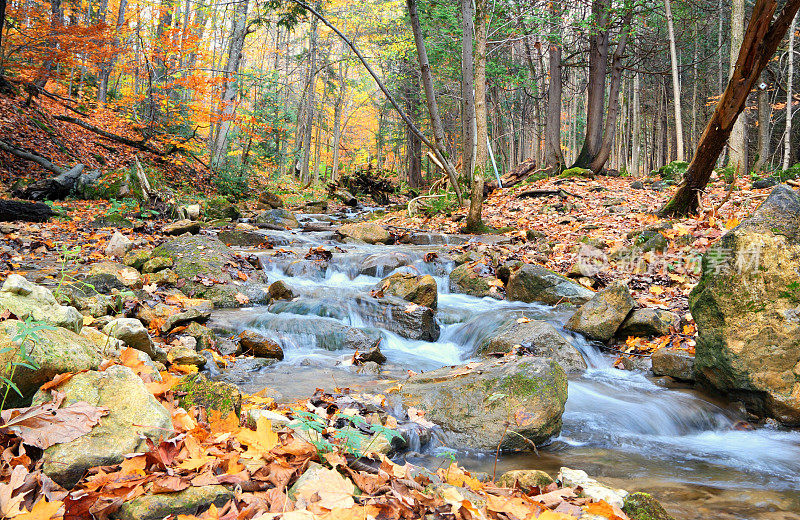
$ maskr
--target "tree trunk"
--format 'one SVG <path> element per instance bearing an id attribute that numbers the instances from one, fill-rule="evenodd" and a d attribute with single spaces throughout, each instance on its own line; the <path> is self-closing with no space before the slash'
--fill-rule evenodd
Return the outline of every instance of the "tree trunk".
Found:
<path id="1" fill-rule="evenodd" d="M 211 162 L 212 169 L 220 166 L 227 152 L 228 136 L 231 125 L 235 117 L 236 100 L 239 81 L 238 73 L 242 59 L 245 38 L 248 32 L 247 28 L 248 0 L 238 0 L 233 16 L 229 49 L 227 62 L 223 74 L 225 83 L 221 103 L 220 115 L 221 119 L 213 150 Z"/>
<path id="2" fill-rule="evenodd" d="M 766 75 L 762 73 L 762 85 L 758 85 L 758 157 L 753 167 L 755 172 L 760 172 L 765 164 L 769 155 L 770 147 L 770 132 L 771 110 L 767 88 L 767 84 L 764 80 Z"/>
<path id="3" fill-rule="evenodd" d="M 605 125 L 605 129 L 603 134 L 600 148 L 597 151 L 595 156 L 589 164 L 588 168 L 594 172 L 601 172 L 608 159 L 613 148 L 614 138 L 620 103 L 619 102 L 619 94 L 623 67 L 622 64 L 622 57 L 624 53 L 628 37 L 632 10 L 629 10 L 624 19 L 621 32 L 620 39 L 615 50 L 612 60 L 612 69 L 610 83 L 608 108 Z"/>
<path id="4" fill-rule="evenodd" d="M 677 54 L 675 42 L 675 36 L 672 11 L 670 0 L 664 0 L 665 6 L 669 40 L 671 65 L 673 92 L 673 99 L 675 115 L 676 142 L 677 150 L 676 160 L 681 161 L 685 161 L 684 144 L 684 140 L 681 105 L 681 93 Z"/>
<path id="5" fill-rule="evenodd" d="M 434 132 L 436 150 L 439 157 L 437 157 L 445 168 L 457 197 L 459 204 L 463 204 L 463 199 L 455 170 L 452 165 L 445 150 L 445 141 L 444 132 L 438 109 L 429 62 L 417 11 L 417 0 L 406 0 L 416 47 L 420 64 L 421 75 L 426 97 L 431 125 Z"/>
<path id="6" fill-rule="evenodd" d="M 596 157 L 602 144 L 603 136 L 603 121 L 605 101 L 606 74 L 610 42 L 609 19 L 609 9 L 608 0 L 592 0 L 592 33 L 590 37 L 588 95 L 585 138 L 580 152 L 573 166 L 587 168 Z"/>
<path id="7" fill-rule="evenodd" d="M 685 215 L 697 208 L 699 194 L 707 185 L 717 159 L 731 133 L 735 122 L 745 106 L 748 95 L 777 48 L 792 23 L 800 5 L 800 0 L 788 0 L 773 23 L 773 16 L 777 8 L 777 0 L 756 0 L 750 20 L 735 65 L 734 72 L 701 138 L 696 152 L 684 177 L 684 181 L 674 196 L 660 211 L 661 216 Z"/>
<path id="8" fill-rule="evenodd" d="M 461 83 L 462 105 L 462 178 L 469 181 L 473 172 L 473 155 L 475 144 L 474 122 L 475 114 L 474 77 L 473 36 L 473 11 L 472 6 L 473 0 L 462 0 L 461 4 L 462 26 L 462 43 L 461 66 L 462 74 Z"/>
<path id="9" fill-rule="evenodd" d="M 481 232 L 486 229 L 482 221 L 482 204 L 483 200 L 485 175 L 488 159 L 488 132 L 486 98 L 486 59 L 488 6 L 486 0 L 476 0 L 476 41 L 475 54 L 476 58 L 475 69 L 475 100 L 476 134 L 477 145 L 475 157 L 475 165 L 472 182 L 469 212 L 467 216 L 466 232 Z"/>
<path id="10" fill-rule="evenodd" d="M 784 138 L 784 147 L 782 165 L 782 169 L 785 170 L 789 168 L 791 162 L 792 150 L 791 144 L 792 122 L 793 110 L 792 112 L 793 92 L 794 56 L 795 25 L 796 21 L 793 18 L 789 31 L 788 54 L 787 87 L 786 88 L 787 93 L 786 102 L 786 120 Z"/>
<path id="11" fill-rule="evenodd" d="M 748 172 L 746 122 L 743 118 L 736 120 L 729 138 L 729 154 L 728 165 L 734 167 L 737 171 L 744 172 Z M 745 0 L 732 0 L 731 17 L 731 33 L 730 74 L 732 78 L 735 73 L 734 67 L 737 59 L 737 54 L 743 43 L 745 14 Z"/>
<path id="12" fill-rule="evenodd" d="M 116 53 L 114 53 L 109 59 L 102 64 L 98 79 L 99 81 L 97 99 L 98 103 L 107 103 L 107 97 L 110 74 L 114 66 Z M 127 4 L 127 0 L 120 0 L 118 11 L 115 33 L 113 41 L 113 45 L 116 50 L 120 44 L 119 36 L 125 24 L 125 13 Z"/>
<path id="13" fill-rule="evenodd" d="M 630 171 L 635 176 L 639 176 L 641 172 L 640 166 L 641 146 L 642 122 L 641 113 L 640 88 L 640 76 L 638 72 L 634 72 L 633 83 L 633 111 L 631 157 L 631 164 Z"/>
<path id="14" fill-rule="evenodd" d="M 547 109 L 545 133 L 545 145 L 544 164 L 554 173 L 559 173 L 565 163 L 561 145 L 561 109 L 562 87 L 562 76 L 561 59 L 562 55 L 561 28 L 562 9 L 559 1 L 553 1 L 551 5 L 552 16 L 556 27 L 555 34 L 550 38 L 549 49 L 549 68 L 550 76 L 548 86 Z"/>

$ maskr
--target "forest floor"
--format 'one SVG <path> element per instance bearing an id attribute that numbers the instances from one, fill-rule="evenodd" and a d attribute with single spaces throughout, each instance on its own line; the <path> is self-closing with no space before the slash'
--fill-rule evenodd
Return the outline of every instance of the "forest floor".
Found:
<path id="1" fill-rule="evenodd" d="M 619 506 L 586 497 L 578 486 L 550 483 L 526 487 L 520 482 L 495 483 L 488 475 L 479 480 L 454 464 L 431 472 L 378 455 L 355 457 L 346 449 L 339 412 L 364 416 L 360 430 L 377 434 L 393 427 L 390 416 L 372 417 L 372 407 L 325 394 L 287 406 L 262 395 L 244 396 L 241 417 L 211 413 L 201 408 L 181 409 L 173 385 L 180 377 L 197 370 L 175 362 L 157 376 L 128 350 L 115 361 L 105 360 L 102 371 L 118 363 L 133 370 L 172 416 L 174 438 L 151 444 L 149 453 L 132 456 L 117 464 L 89 469 L 72 491 L 63 489 L 43 474 L 38 451 L 64 439 L 61 427 L 90 430 L 104 411 L 55 419 L 47 404 L 3 413 L 0 428 L 0 516 L 20 520 L 51 519 L 108 518 L 137 499 L 223 485 L 236 491 L 235 499 L 225 494 L 200 515 L 180 514 L 177 519 L 308 519 L 416 518 L 431 514 L 459 518 L 566 520 L 591 515 L 617 520 L 630 518 Z M 686 299 L 700 276 L 700 258 L 710 244 L 748 215 L 771 191 L 752 189 L 750 179 L 740 178 L 731 186 L 716 178 L 709 187 L 699 216 L 664 221 L 653 215 L 674 190 L 658 178 L 600 177 L 541 180 L 493 192 L 484 203 L 484 222 L 516 240 L 515 258 L 538 263 L 597 289 L 618 278 L 626 278 L 639 305 L 671 310 L 684 317 L 684 329 L 654 342 L 676 341 L 689 349 L 695 332 Z M 15 273 L 51 286 L 64 282 L 66 264 L 90 264 L 108 260 L 104 249 L 117 230 L 144 248 L 163 242 L 162 221 L 148 219 L 128 230 L 104 226 L 103 219 L 122 210 L 117 201 L 71 201 L 54 203 L 63 215 L 44 224 L 0 224 L 0 281 Z M 67 113 L 60 103 L 46 99 L 24 109 L 17 100 L 0 99 L 0 130 L 6 139 L 63 165 L 78 162 L 107 171 L 126 169 L 136 154 L 162 171 L 161 181 L 174 187 L 189 203 L 214 194 L 206 169 L 188 159 L 163 158 L 99 139 L 95 133 L 52 119 L 54 114 Z M 466 208 L 433 217 L 410 216 L 406 210 L 389 213 L 375 219 L 402 238 L 404 230 L 459 233 Z M 304 192 L 294 180 L 284 180 L 276 185 L 261 177 L 254 189 L 268 188 L 286 196 L 287 205 L 296 210 L 306 201 L 324 197 L 322 187 Z M 16 180 L 51 176 L 0 153 L 0 182 L 7 190 Z M 137 137 L 118 115 L 100 110 L 91 116 L 91 123 L 125 137 Z M 311 411 L 325 444 L 282 426 L 284 420 L 306 420 Z M 150 292 L 180 312 L 185 302 L 154 289 Z M 45 385 L 47 391 L 56 392 L 76 374 L 66 374 Z M 273 413 L 247 424 L 248 410 L 267 410 Z M 310 482 L 300 477 L 320 463 L 324 465 Z M 495 246 L 467 245 L 453 249 L 487 251 Z M 154 327 L 150 332 L 154 339 L 166 342 Z M 229 356 L 219 356 L 218 363 L 236 362 Z"/>

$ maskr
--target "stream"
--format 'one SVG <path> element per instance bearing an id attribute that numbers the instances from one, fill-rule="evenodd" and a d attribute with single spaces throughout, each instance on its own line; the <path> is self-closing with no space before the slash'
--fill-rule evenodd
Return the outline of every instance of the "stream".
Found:
<path id="1" fill-rule="evenodd" d="M 257 252 L 270 281 L 283 280 L 297 293 L 295 300 L 262 307 L 216 311 L 211 325 L 238 332 L 247 328 L 266 332 L 290 318 L 301 325 L 280 334 L 285 360 L 224 377 L 251 393 L 267 387 L 277 390 L 284 401 L 310 396 L 316 388 L 358 387 L 377 390 L 389 380 L 405 379 L 408 370 L 420 371 L 469 362 L 479 344 L 506 321 L 522 317 L 548 321 L 561 330 L 571 311 L 540 305 L 473 297 L 449 292 L 447 275 L 454 265 L 447 261 L 424 262 L 426 252 L 447 250 L 447 242 L 456 243 L 464 239 L 439 235 L 421 237 L 428 245 L 373 245 L 337 243 L 331 232 L 266 232 L 276 249 Z M 612 367 L 613 357 L 586 340 L 567 331 L 590 367 L 583 374 L 571 376 L 561 435 L 535 453 L 503 454 L 496 463 L 497 476 L 510 469 L 541 469 L 555 475 L 561 465 L 583 470 L 604 483 L 632 491 L 652 492 L 676 518 L 695 519 L 800 519 L 800 432 L 776 429 L 737 430 L 734 425 L 743 418 L 732 408 L 691 389 L 641 371 L 624 371 Z M 369 292 L 392 268 L 365 269 L 365 260 L 372 255 L 400 255 L 406 264 L 396 269 L 435 276 L 440 293 L 436 319 L 442 331 L 437 342 L 405 339 L 388 328 L 369 303 Z M 388 360 L 380 376 L 347 365 L 353 350 L 340 349 L 303 330 L 303 324 L 316 322 L 320 316 L 382 336 L 380 348 Z M 432 467 L 448 464 L 450 451 L 468 469 L 492 474 L 495 469 L 494 453 L 478 453 L 433 443 L 404 455 L 411 462 Z M 328 264 L 302 259 L 310 248 L 321 245 L 334 254 Z M 323 216 L 299 215 L 301 222 L 324 222 Z M 279 251 L 296 251 L 296 257 Z"/>

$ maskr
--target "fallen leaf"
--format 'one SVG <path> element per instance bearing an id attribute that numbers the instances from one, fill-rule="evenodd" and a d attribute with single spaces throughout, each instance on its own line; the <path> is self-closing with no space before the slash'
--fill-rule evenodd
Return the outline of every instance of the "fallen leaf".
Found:
<path id="1" fill-rule="evenodd" d="M 4 410 L 0 416 L 0 432 L 9 433 L 19 436 L 25 444 L 45 449 L 55 444 L 69 442 L 89 432 L 99 422 L 100 418 L 108 413 L 108 409 L 94 406 L 82 401 L 72 403 L 62 408 L 58 408 L 63 400 L 63 393 L 60 398 L 56 397 L 53 401 L 30 407 Z"/>

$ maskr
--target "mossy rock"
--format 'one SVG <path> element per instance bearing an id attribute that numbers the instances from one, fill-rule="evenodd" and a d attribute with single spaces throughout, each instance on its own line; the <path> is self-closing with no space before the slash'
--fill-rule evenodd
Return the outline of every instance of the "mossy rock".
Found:
<path id="1" fill-rule="evenodd" d="M 221 485 L 209 485 L 211 486 L 190 487 L 182 491 L 171 493 L 148 494 L 136 498 L 123 504 L 116 516 L 120 520 L 159 520 L 169 516 L 185 514 L 196 514 L 207 509 L 212 505 L 221 507 L 234 498 L 234 492 Z"/>
<path id="2" fill-rule="evenodd" d="M 544 488 L 555 481 L 547 472 L 539 470 L 512 470 L 503 473 L 497 481 L 498 487 L 512 487 L 516 484 L 527 493 L 534 487 Z"/>
<path id="3" fill-rule="evenodd" d="M 577 167 L 573 167 L 565 170 L 557 176 L 559 179 L 580 178 L 593 178 L 593 172 L 589 169 Z"/>
<path id="4" fill-rule="evenodd" d="M 661 504 L 650 494 L 641 492 L 636 492 L 627 496 L 624 503 L 623 510 L 632 520 L 675 520 L 672 516 L 668 514 Z"/>
<path id="5" fill-rule="evenodd" d="M 216 198 L 207 199 L 203 204 L 204 216 L 206 220 L 227 219 L 236 220 L 241 217 L 241 212 L 237 206 L 224 197 L 214 197 Z"/>
<path id="6" fill-rule="evenodd" d="M 239 416 L 241 412 L 242 396 L 238 388 L 233 384 L 224 382 L 210 381 L 202 374 L 191 374 L 182 378 L 180 382 L 172 389 L 179 394 L 179 405 L 186 409 L 196 406 L 203 407 L 208 411 L 215 410 L 219 411 L 224 418 L 232 412 Z"/>
<path id="7" fill-rule="evenodd" d="M 680 180 L 688 169 L 688 163 L 684 161 L 675 161 L 663 166 L 653 173 L 657 174 L 664 180 L 670 180 L 675 181 Z"/>

